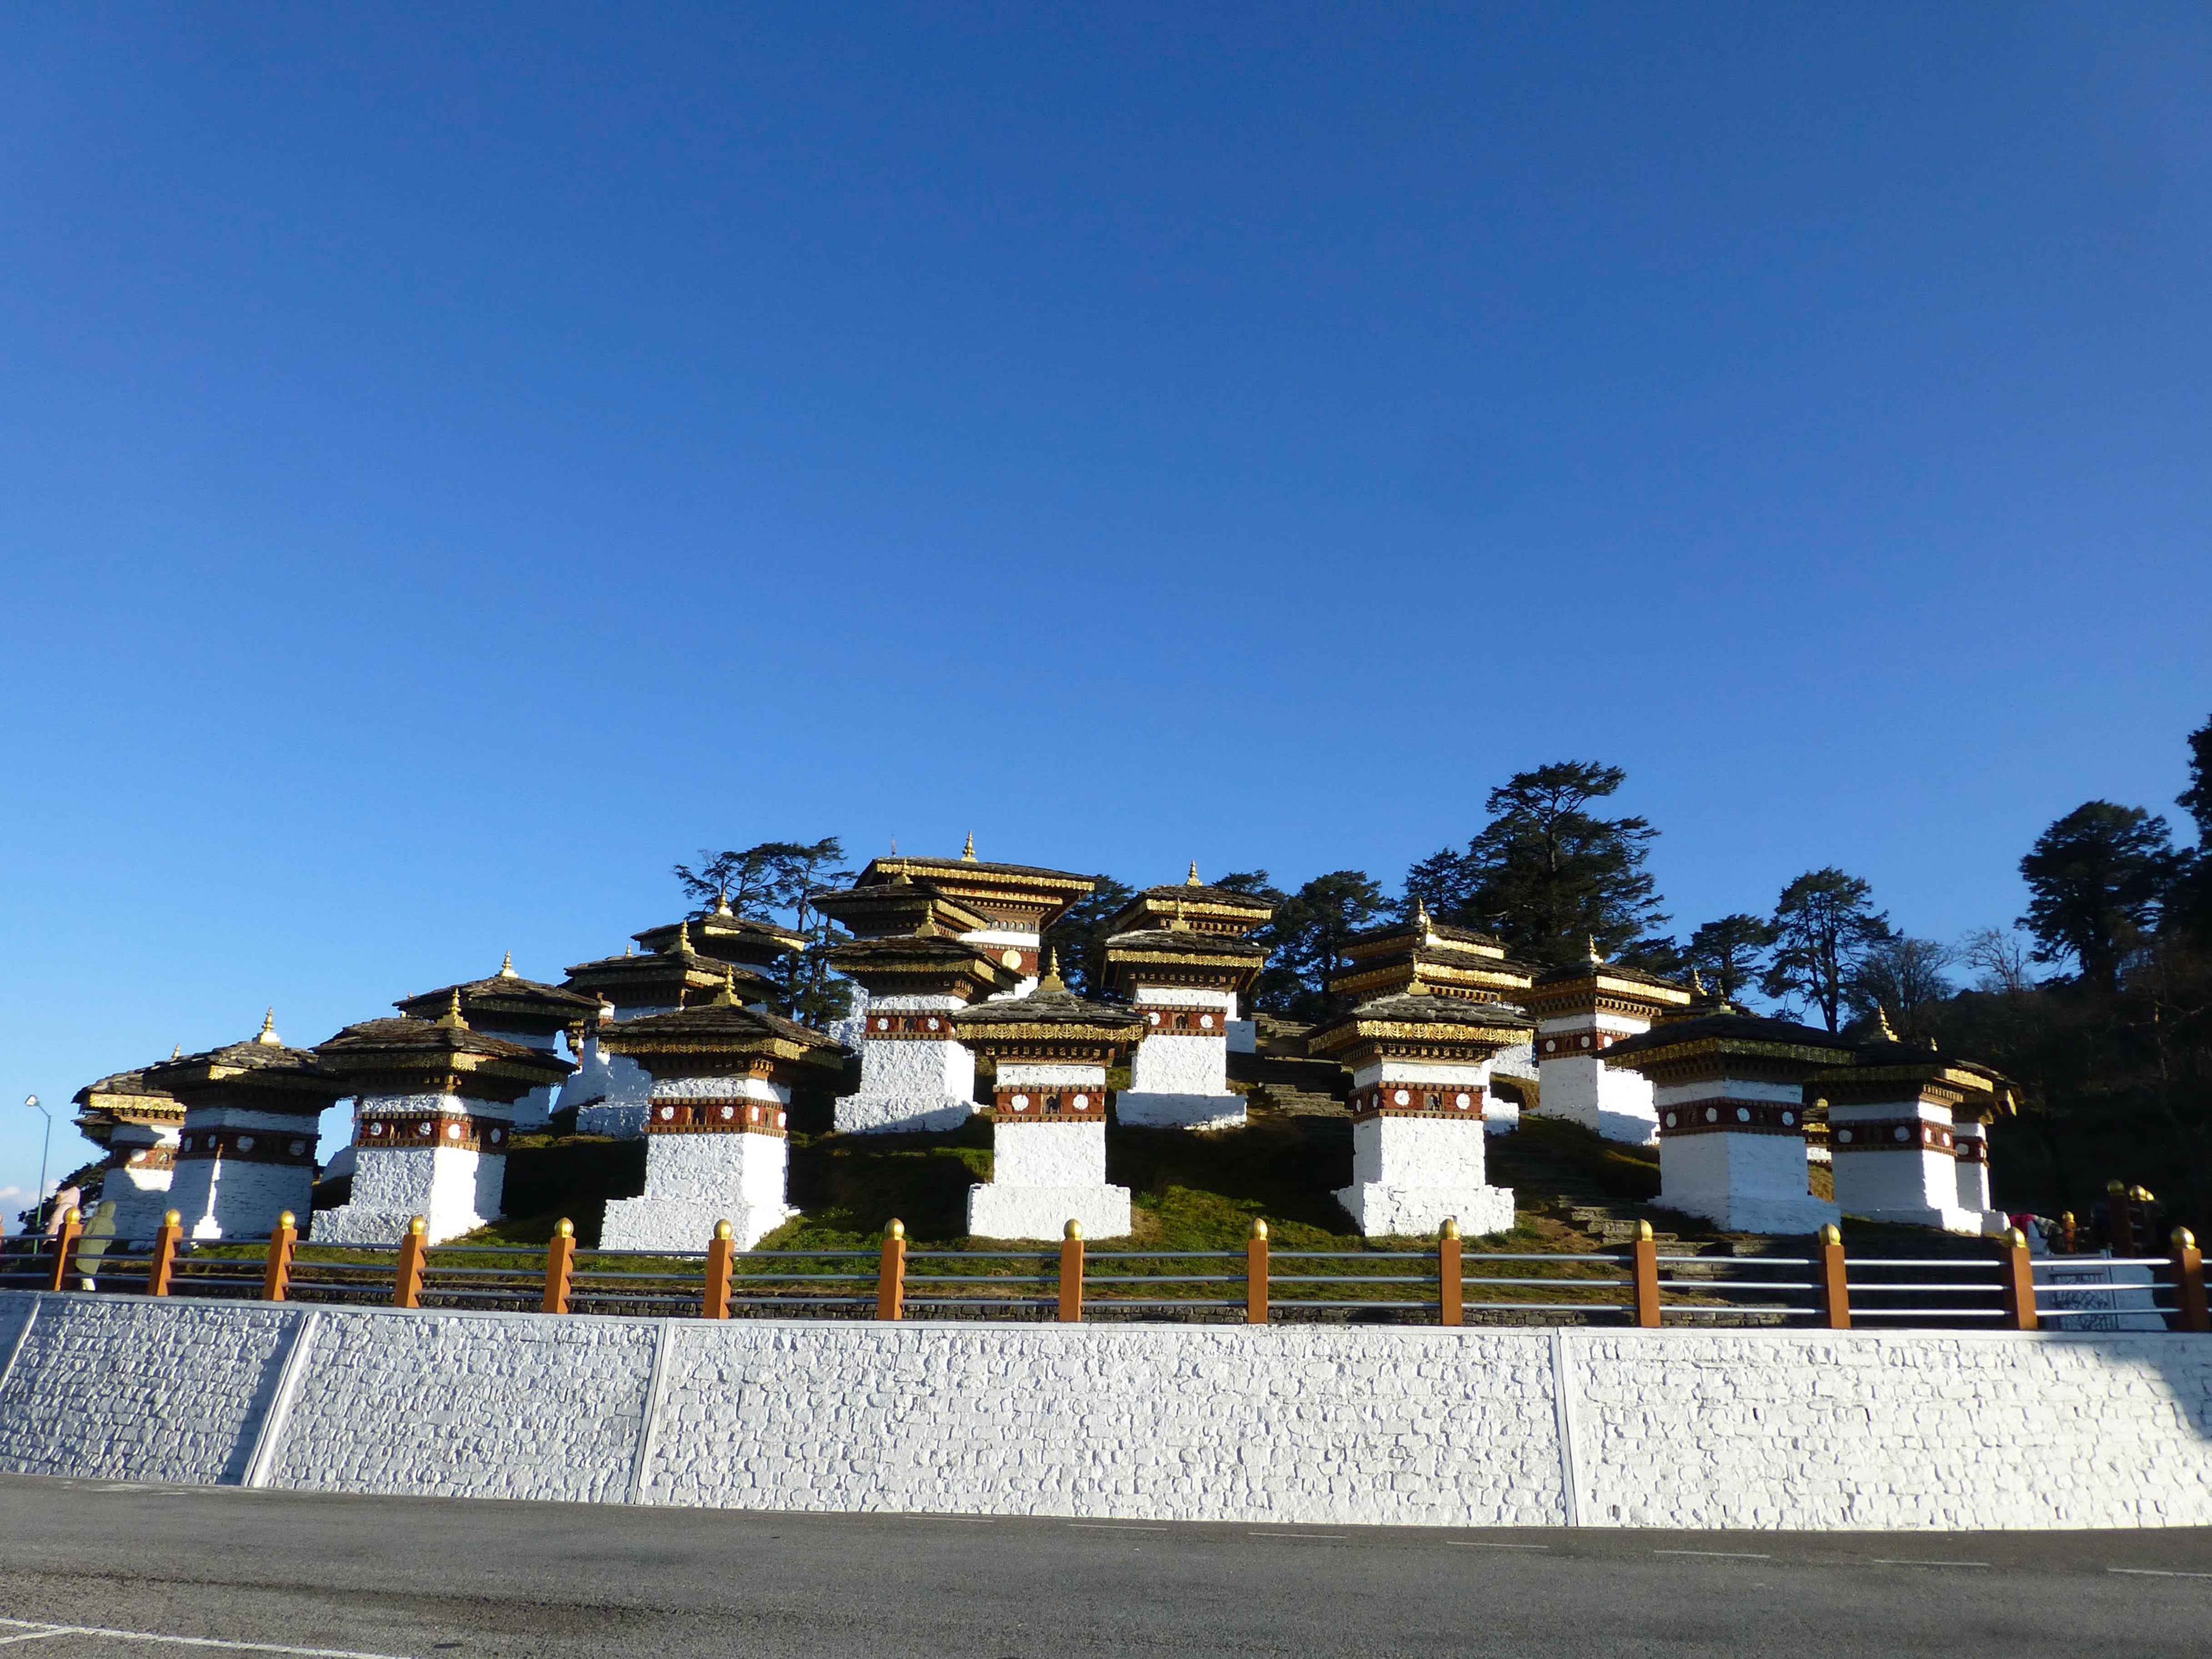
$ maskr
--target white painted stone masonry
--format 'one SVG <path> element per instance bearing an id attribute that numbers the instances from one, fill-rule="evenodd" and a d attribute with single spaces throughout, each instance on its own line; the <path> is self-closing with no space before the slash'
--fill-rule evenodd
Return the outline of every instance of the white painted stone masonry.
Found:
<path id="1" fill-rule="evenodd" d="M 154 1302 L 138 1297 L 0 1292 L 0 1470 L 54 1474 L 362 1492 L 802 1510 L 1340 1523 L 1966 1529 L 2212 1525 L 2212 1337 L 2166 1334 L 1805 1334 L 671 1321 Z"/>

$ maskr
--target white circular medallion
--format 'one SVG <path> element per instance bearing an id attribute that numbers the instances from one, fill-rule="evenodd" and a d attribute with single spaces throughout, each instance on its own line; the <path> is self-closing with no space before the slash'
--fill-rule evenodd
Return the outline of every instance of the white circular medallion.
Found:
<path id="1" fill-rule="evenodd" d="M 1894 1130 L 1894 1138 L 1901 1143 L 1908 1140 L 1911 1138 L 1910 1130 L 1906 1127 L 1899 1126 Z"/>
<path id="2" fill-rule="evenodd" d="M 1408 1104 L 1410 1101 L 1409 1092 L 1402 1088 L 1393 1091 L 1392 1101 L 1394 1104 L 1403 1106 Z"/>
<path id="3" fill-rule="evenodd" d="M 1678 1123 L 1678 1118 L 1676 1113 L 1669 1112 L 1666 1117 L 1667 1126 L 1671 1128 L 1676 1127 Z"/>
<path id="4" fill-rule="evenodd" d="M 237 1143 L 238 1148 L 240 1152 L 252 1150 L 255 1144 L 255 1138 L 251 1135 L 240 1136 Z"/>
<path id="5" fill-rule="evenodd" d="M 724 1121 L 731 1120 L 734 1115 L 734 1107 L 725 1103 L 720 1109 L 720 1115 Z"/>
<path id="6" fill-rule="evenodd" d="M 1848 1144 L 1853 1140 L 1853 1133 L 1849 1129 L 1841 1129 L 1837 1132 L 1836 1139 L 1840 1142 Z"/>
<path id="7" fill-rule="evenodd" d="M 1010 969 L 1019 969 L 1022 965 L 1022 955 L 1018 950 L 1009 948 L 1002 951 L 1000 960 L 1002 966 Z"/>
<path id="8" fill-rule="evenodd" d="M 1212 1029 L 1214 1024 L 1214 1017 L 1210 1014 L 1201 1014 L 1200 1021 L 1202 1029 Z"/>
<path id="9" fill-rule="evenodd" d="M 890 1028 L 891 1021 L 886 1018 L 878 1018 L 876 1023 L 878 1030 L 887 1030 Z"/>
<path id="10" fill-rule="evenodd" d="M 665 1121 L 672 1120 L 675 1115 L 675 1108 L 672 1106 L 663 1106 L 660 1109 L 660 1116 Z"/>
<path id="11" fill-rule="evenodd" d="M 1010 1103 L 1012 1109 L 1017 1112 L 1026 1111 L 1030 1104 L 1030 1097 L 1025 1094 L 1015 1094 Z"/>
<path id="12" fill-rule="evenodd" d="M 927 1018 L 927 1029 L 933 1030 L 940 1030 L 940 1020 L 933 1016 Z"/>
<path id="13" fill-rule="evenodd" d="M 295 1139 L 289 1145 L 289 1154 L 295 1157 L 302 1155 L 307 1148 L 304 1140 Z"/>
<path id="14" fill-rule="evenodd" d="M 1070 1103 L 1073 1110 L 1082 1111 L 1087 1109 L 1089 1103 L 1086 1095 L 1079 1093 L 1073 1097 Z"/>
<path id="15" fill-rule="evenodd" d="M 1781 1121 L 1784 1127 L 1792 1127 L 1795 1121 L 1794 1113 L 1785 1110 L 1781 1114 Z"/>
<path id="16" fill-rule="evenodd" d="M 1752 1115 L 1748 1109 L 1744 1107 L 1738 1107 L 1736 1113 L 1737 1120 L 1741 1122 L 1749 1122 Z"/>
<path id="17" fill-rule="evenodd" d="M 775 1115 L 775 1127 L 781 1129 L 785 1127 L 787 1123 L 787 1113 L 779 1109 Z"/>
<path id="18" fill-rule="evenodd" d="M 1717 1112 L 1716 1109 L 1707 1108 L 1704 1112 L 1705 1121 L 1712 1122 L 1717 1121 Z"/>

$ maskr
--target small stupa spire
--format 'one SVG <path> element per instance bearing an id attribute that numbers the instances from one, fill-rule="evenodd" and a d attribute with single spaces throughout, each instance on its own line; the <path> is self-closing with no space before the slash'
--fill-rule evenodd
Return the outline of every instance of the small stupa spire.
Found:
<path id="1" fill-rule="evenodd" d="M 1588 960 L 1593 965 L 1600 965 L 1605 963 L 1606 959 L 1601 953 L 1596 944 L 1594 934 L 1586 935 L 1588 942 L 1587 946 Z"/>
<path id="2" fill-rule="evenodd" d="M 450 989 L 448 1007 L 446 1012 L 435 1023 L 441 1028 L 464 1030 L 469 1029 L 463 1012 L 460 988 L 457 986 Z"/>
<path id="3" fill-rule="evenodd" d="M 962 861 L 977 862 L 972 830 L 968 833 L 963 853 L 961 856 Z"/>
<path id="4" fill-rule="evenodd" d="M 1195 887 L 1202 884 L 1200 880 L 1197 862 L 1194 860 L 1190 862 L 1185 884 Z"/>
<path id="5" fill-rule="evenodd" d="M 282 1041 L 274 1030 L 273 1006 L 265 1012 L 264 1023 L 254 1041 L 263 1046 L 282 1046 Z"/>
<path id="6" fill-rule="evenodd" d="M 1425 908 L 1425 899 L 1417 896 L 1415 922 L 1417 927 L 1425 936 L 1431 929 L 1432 925 L 1431 917 Z"/>
<path id="7" fill-rule="evenodd" d="M 1038 991 L 1064 992 L 1066 988 L 1060 975 L 1057 945 L 1050 950 L 1046 974 L 1040 979 L 1037 988 Z"/>
<path id="8" fill-rule="evenodd" d="M 173 1045 L 173 1051 L 170 1060 L 174 1060 L 181 1058 L 181 1042 Z"/>
<path id="9" fill-rule="evenodd" d="M 1188 931 L 1189 924 L 1185 915 L 1183 902 L 1179 896 L 1176 901 L 1173 917 L 1170 922 L 1170 931 Z"/>
<path id="10" fill-rule="evenodd" d="M 1694 995 L 1701 998 L 1706 995 L 1706 989 L 1700 971 L 1693 965 L 1692 975 L 1692 988 Z"/>
<path id="11" fill-rule="evenodd" d="M 502 963 L 498 975 L 501 978 L 515 978 L 519 977 L 513 965 L 511 951 L 503 953 Z"/>
<path id="12" fill-rule="evenodd" d="M 718 890 L 717 902 L 714 913 L 716 917 L 729 917 L 733 915 L 727 900 L 726 887 Z"/>
<path id="13" fill-rule="evenodd" d="M 1898 1039 L 1887 1018 L 1886 1010 L 1877 1002 L 1875 1010 L 1877 1026 L 1880 1036 L 1884 1042 L 1896 1042 Z"/>
<path id="14" fill-rule="evenodd" d="M 679 922 L 679 931 L 672 949 L 673 953 L 680 955 L 690 955 L 693 949 L 689 933 L 688 919 Z"/>
<path id="15" fill-rule="evenodd" d="M 726 969 L 726 976 L 723 984 L 718 988 L 708 1006 L 741 1006 L 734 988 L 734 969 Z"/>

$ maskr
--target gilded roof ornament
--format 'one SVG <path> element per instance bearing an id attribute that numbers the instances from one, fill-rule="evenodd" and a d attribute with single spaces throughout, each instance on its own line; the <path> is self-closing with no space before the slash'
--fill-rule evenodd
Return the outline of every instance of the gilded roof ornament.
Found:
<path id="1" fill-rule="evenodd" d="M 1586 935 L 1588 940 L 1587 951 L 1589 962 L 1593 965 L 1602 965 L 1606 960 L 1598 949 L 1594 934 Z"/>
<path id="2" fill-rule="evenodd" d="M 679 923 L 679 930 L 672 949 L 672 953 L 682 955 L 692 954 L 693 948 L 688 929 L 688 920 Z"/>
<path id="3" fill-rule="evenodd" d="M 972 862 L 978 861 L 975 849 L 972 830 L 968 833 L 965 844 L 961 856 L 962 861 Z"/>
<path id="4" fill-rule="evenodd" d="M 1176 902 L 1174 915 L 1170 926 L 1171 931 L 1189 931 L 1189 924 L 1185 915 L 1182 901 L 1179 897 Z"/>
<path id="5" fill-rule="evenodd" d="M 1056 945 L 1050 951 L 1047 970 L 1036 988 L 1040 992 L 1053 991 L 1065 991 L 1066 988 L 1060 975 Z"/>
<path id="6" fill-rule="evenodd" d="M 504 952 L 501 967 L 497 976 L 502 978 L 515 978 L 520 977 L 513 965 L 511 951 Z"/>
<path id="7" fill-rule="evenodd" d="M 1190 862 L 1185 884 L 1190 886 L 1197 886 L 1201 885 L 1197 865 L 1194 860 Z"/>
<path id="8" fill-rule="evenodd" d="M 464 1030 L 469 1029 L 463 1013 L 459 987 L 456 986 L 451 990 L 448 1007 L 446 1012 L 435 1023 L 441 1028 Z"/>
<path id="9" fill-rule="evenodd" d="M 1425 935 L 1430 931 L 1431 925 L 1431 917 L 1425 908 L 1425 899 L 1417 896 L 1416 904 L 1415 926 Z"/>
<path id="10" fill-rule="evenodd" d="M 266 1012 L 262 1027 L 254 1040 L 258 1043 L 264 1046 L 282 1047 L 282 1041 L 274 1030 L 273 1011 L 272 1007 Z"/>
<path id="11" fill-rule="evenodd" d="M 1692 988 L 1693 994 L 1698 997 L 1706 995 L 1706 989 L 1698 969 L 1693 965 L 1692 977 Z"/>
<path id="12" fill-rule="evenodd" d="M 1878 1031 L 1881 1040 L 1893 1042 L 1898 1041 L 1897 1036 L 1888 1023 L 1885 1009 L 1878 1002 L 1875 1010 Z"/>
<path id="13" fill-rule="evenodd" d="M 181 1043 L 173 1044 L 173 1051 L 170 1060 L 174 1060 L 181 1058 Z"/>
<path id="14" fill-rule="evenodd" d="M 726 971 L 725 981 L 717 989 L 708 1006 L 741 1006 L 734 988 L 734 969 Z"/>
<path id="15" fill-rule="evenodd" d="M 718 890 L 717 902 L 714 913 L 716 917 L 730 917 L 733 915 L 727 900 L 726 887 Z"/>

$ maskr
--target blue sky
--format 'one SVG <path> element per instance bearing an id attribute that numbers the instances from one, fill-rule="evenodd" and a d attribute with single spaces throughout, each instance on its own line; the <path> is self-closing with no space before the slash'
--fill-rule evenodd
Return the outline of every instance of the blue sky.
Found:
<path id="1" fill-rule="evenodd" d="M 1769 904 L 1790 876 L 1832 862 L 1867 877 L 1900 926 L 1942 939 L 2018 913 L 2017 858 L 2045 823 L 2093 795 L 2165 809 L 2183 782 L 2183 734 L 2212 714 L 2212 16 L 2200 8 L 1115 6 L 13 8 L 0 16 L 0 1186 L 35 1181 L 37 1117 L 98 1073 L 246 1036 L 271 1003 L 287 1039 L 312 1042 L 408 994 L 515 961 L 544 978 L 678 912 L 667 865 L 700 848 L 838 833 L 855 852 L 957 850 L 1152 880 L 1262 865 L 1288 881 L 1349 865 L 1384 876 L 1480 827 L 1484 794 L 1513 769 L 1567 757 L 1622 763 L 1677 925 Z"/>

